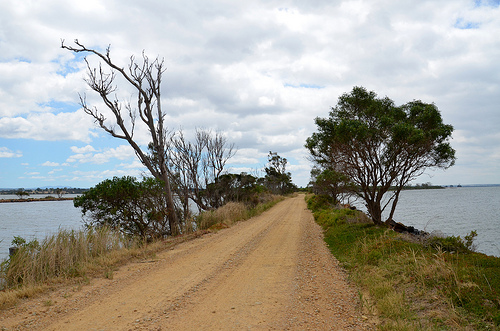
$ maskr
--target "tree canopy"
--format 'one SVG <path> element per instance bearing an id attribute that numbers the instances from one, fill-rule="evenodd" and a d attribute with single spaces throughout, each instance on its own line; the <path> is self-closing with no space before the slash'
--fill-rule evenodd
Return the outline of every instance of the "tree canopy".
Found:
<path id="1" fill-rule="evenodd" d="M 291 173 L 286 171 L 286 168 L 288 161 L 287 159 L 282 157 L 276 152 L 270 151 L 268 155 L 268 166 L 264 170 L 266 174 L 264 178 L 264 186 L 271 192 L 275 194 L 285 194 L 293 192 L 296 188 L 291 179 Z"/>
<path id="2" fill-rule="evenodd" d="M 364 200 L 368 211 L 375 224 L 383 224 L 382 213 L 390 204 L 390 212 L 387 220 L 392 219 L 401 189 L 429 168 L 448 168 L 455 163 L 455 152 L 449 143 L 453 129 L 451 125 L 444 124 L 440 113 L 436 105 L 415 100 L 397 107 L 389 97 L 378 98 L 375 92 L 367 90 L 363 87 L 354 87 L 352 91 L 339 97 L 337 105 L 332 108 L 328 118 L 315 118 L 318 131 L 308 138 L 306 144 L 312 159 L 319 167 L 344 175 L 353 186 L 355 194 Z M 388 199 L 383 198 L 390 188 L 395 188 Z"/>
<path id="3" fill-rule="evenodd" d="M 86 224 L 90 226 L 106 226 L 120 230 L 124 234 L 132 236 L 136 235 L 146 239 L 162 238 L 172 233 L 169 222 L 167 222 L 166 214 L 168 210 L 163 195 L 163 182 L 154 178 L 144 178 L 141 182 L 130 176 L 125 176 L 104 180 L 81 195 L 74 199 L 74 206 L 82 208 L 82 214 L 87 216 Z"/>

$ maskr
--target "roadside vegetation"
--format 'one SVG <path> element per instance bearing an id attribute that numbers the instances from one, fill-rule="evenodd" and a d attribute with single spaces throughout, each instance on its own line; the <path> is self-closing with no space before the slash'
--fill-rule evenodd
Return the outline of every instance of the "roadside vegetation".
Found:
<path id="1" fill-rule="evenodd" d="M 500 259 L 472 251 L 475 232 L 463 238 L 454 236 L 444 237 L 418 236 L 398 233 L 384 226 L 377 226 L 361 211 L 342 208 L 329 196 L 309 195 L 307 199 L 308 207 L 313 211 L 316 222 L 322 226 L 325 232 L 325 240 L 333 254 L 348 272 L 352 281 L 358 286 L 360 298 L 366 312 L 377 315 L 380 321 L 379 330 L 491 330 L 500 329 Z"/>

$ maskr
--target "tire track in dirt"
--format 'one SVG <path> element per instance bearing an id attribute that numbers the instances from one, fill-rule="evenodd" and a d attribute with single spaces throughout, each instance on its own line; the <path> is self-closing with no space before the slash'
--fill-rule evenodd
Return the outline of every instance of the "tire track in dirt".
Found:
<path id="1" fill-rule="evenodd" d="M 297 243 L 300 237 L 300 228 L 295 224 L 290 224 L 290 215 L 296 214 L 300 208 L 296 203 L 282 212 L 274 216 L 274 219 L 268 216 L 268 221 L 273 223 L 266 232 L 261 233 L 258 245 L 247 250 L 238 252 L 235 257 L 238 262 L 233 265 L 228 265 L 196 296 L 187 303 L 186 308 L 178 311 L 170 317 L 172 322 L 168 325 L 173 329 L 183 329 L 187 330 L 202 329 L 208 330 L 273 328 L 282 330 L 284 326 L 284 315 L 290 304 L 290 294 L 293 290 L 294 269 L 296 264 L 298 248 Z"/>

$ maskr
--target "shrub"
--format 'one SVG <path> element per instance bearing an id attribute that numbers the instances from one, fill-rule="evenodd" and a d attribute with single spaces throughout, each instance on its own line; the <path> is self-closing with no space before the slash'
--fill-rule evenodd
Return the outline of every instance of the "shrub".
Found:
<path id="1" fill-rule="evenodd" d="M 319 210 L 324 209 L 332 208 L 335 204 L 335 200 L 333 197 L 326 195 L 311 195 L 307 200 L 307 204 L 308 208 L 314 212 Z"/>
<path id="2" fill-rule="evenodd" d="M 427 244 L 435 248 L 438 248 L 448 252 L 466 253 L 470 252 L 474 250 L 474 246 L 473 241 L 477 235 L 477 231 L 472 231 L 462 239 L 460 236 L 446 236 L 448 237 L 440 236 L 432 236 L 427 240 Z"/>
<path id="3" fill-rule="evenodd" d="M 130 236 L 138 236 L 149 240 L 166 237 L 170 232 L 169 224 L 166 215 L 166 205 L 161 182 L 152 178 L 146 178 L 140 182 L 134 177 L 126 176 L 105 180 L 78 197 L 74 199 L 74 207 L 82 207 L 82 214 L 87 216 L 87 224 L 91 226 L 106 226 L 118 229 L 123 233 Z"/>

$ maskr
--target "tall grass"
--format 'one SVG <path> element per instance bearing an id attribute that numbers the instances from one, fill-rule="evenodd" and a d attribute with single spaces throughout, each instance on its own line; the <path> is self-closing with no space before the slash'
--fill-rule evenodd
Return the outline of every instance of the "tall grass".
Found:
<path id="1" fill-rule="evenodd" d="M 367 310 L 378 314 L 381 321 L 380 330 L 483 330 L 500 329 L 500 259 L 471 251 L 464 251 L 464 241 L 456 237 L 441 240 L 417 238 L 411 235 L 398 234 L 384 227 L 378 227 L 368 222 L 360 223 L 361 217 L 347 210 L 336 210 L 315 206 L 314 214 L 317 221 L 325 230 L 325 239 L 332 252 L 347 270 L 354 282 L 358 284 L 361 296 Z M 444 245 L 437 245 L 441 241 Z"/>
<path id="2" fill-rule="evenodd" d="M 98 228 L 100 229 L 72 230 L 61 230 L 39 242 L 35 240 L 25 244 L 23 238 L 16 238 L 19 245 L 16 253 L 0 264 L 0 308 L 5 308 L 15 304 L 18 299 L 32 296 L 44 290 L 52 284 L 70 279 L 84 279 L 93 272 L 107 270 L 115 264 L 133 255 L 137 247 L 137 242 L 127 239 L 119 233 L 108 228 Z"/>
<path id="3" fill-rule="evenodd" d="M 61 230 L 55 234 L 47 237 L 40 244 L 36 241 L 20 246 L 15 254 L 2 264 L 1 270 L 6 286 L 11 288 L 22 285 L 31 286 L 43 283 L 50 279 L 60 277 L 65 278 L 82 276 L 88 263 L 96 258 L 112 251 L 130 247 L 132 243 L 118 233 L 107 228 L 76 230 Z"/>
<path id="4" fill-rule="evenodd" d="M 230 227 L 232 225 L 237 222 L 245 220 L 258 215 L 267 210 L 285 198 L 281 196 L 269 195 L 254 207 L 252 207 L 240 202 L 230 202 L 215 210 L 200 213 L 196 218 L 197 228 L 201 230 L 212 229 L 218 229 Z"/>

